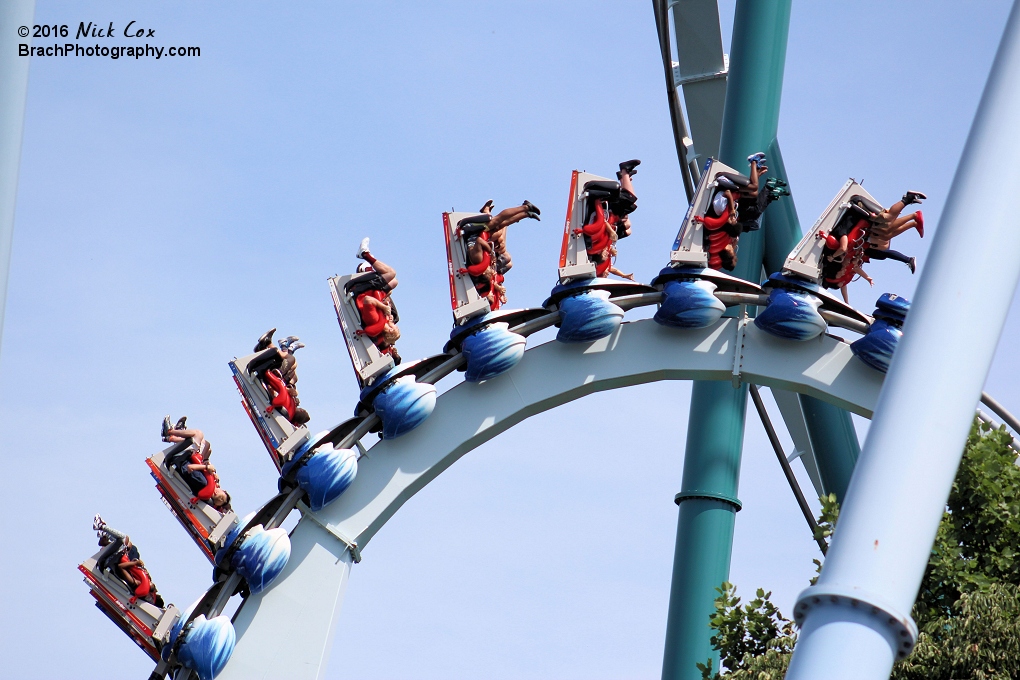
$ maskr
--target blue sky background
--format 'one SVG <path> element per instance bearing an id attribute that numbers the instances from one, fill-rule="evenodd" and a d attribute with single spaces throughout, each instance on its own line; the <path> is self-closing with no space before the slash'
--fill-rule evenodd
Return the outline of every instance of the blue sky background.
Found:
<path id="1" fill-rule="evenodd" d="M 357 241 L 370 234 L 374 252 L 399 270 L 404 357 L 439 352 L 451 325 L 440 212 L 472 209 L 493 197 L 499 209 L 529 199 L 543 209 L 543 221 L 521 223 L 510 236 L 516 266 L 507 281 L 512 306 L 537 306 L 552 286 L 571 169 L 610 175 L 622 159 L 641 158 L 634 236 L 622 244 L 619 266 L 647 282 L 664 263 L 686 205 L 672 141 L 650 2 L 416 3 L 38 0 L 36 23 L 129 22 L 157 29 L 149 44 L 201 46 L 200 59 L 34 58 L 31 73 L 0 379 L 0 437 L 9 485 L 0 502 L 10 522 L 1 586 L 0 652 L 6 677 L 146 677 L 150 661 L 95 609 L 75 566 L 96 549 L 90 521 L 96 510 L 135 539 L 163 595 L 182 606 L 208 587 L 211 568 L 160 501 L 143 459 L 161 447 L 156 428 L 166 412 L 205 430 L 236 509 L 250 512 L 275 492 L 275 471 L 240 404 L 226 364 L 272 325 L 308 344 L 299 354 L 301 396 L 319 430 L 349 417 L 358 394 L 326 287 L 327 276 L 352 270 Z M 372 543 L 352 575 L 328 677 L 658 678 L 660 670 L 690 386 L 673 382 L 596 395 L 531 419 L 470 454 L 409 502 Z M 802 222 L 809 225 L 851 174 L 887 205 L 909 188 L 925 190 L 928 233 L 934 232 L 1010 3 L 986 2 L 794 3 L 779 136 Z M 745 594 L 768 587 L 785 612 L 810 577 L 815 549 L 757 419 L 748 419 L 731 576 Z M 1012 314 L 986 389 L 1015 411 L 1020 409 L 1015 356 L 1005 349 L 1020 330 Z M 876 289 L 854 283 L 850 300 L 867 312 L 881 291 L 912 295 L 915 280 L 901 264 L 871 264 Z M 923 262 L 930 242 L 910 232 L 895 245 Z M 733 3 L 723 2 L 724 39 L 728 45 Z M 989 264 L 962 252 L 962 264 L 976 269 Z"/>

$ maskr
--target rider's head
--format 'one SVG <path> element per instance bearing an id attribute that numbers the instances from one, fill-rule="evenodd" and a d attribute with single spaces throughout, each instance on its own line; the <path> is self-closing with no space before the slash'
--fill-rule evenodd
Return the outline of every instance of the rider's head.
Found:
<path id="1" fill-rule="evenodd" d="M 400 337 L 400 332 L 398 327 L 390 321 L 384 327 L 381 336 L 384 341 L 387 345 L 393 345 Z"/>
<path id="2" fill-rule="evenodd" d="M 224 512 L 229 511 L 230 509 L 230 495 L 226 491 L 217 486 L 210 500 L 211 505 Z"/>

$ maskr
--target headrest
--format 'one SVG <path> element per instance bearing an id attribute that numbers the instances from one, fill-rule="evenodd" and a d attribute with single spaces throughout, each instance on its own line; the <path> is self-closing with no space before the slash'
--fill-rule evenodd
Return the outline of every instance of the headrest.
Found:
<path id="1" fill-rule="evenodd" d="M 345 293 L 350 293 L 356 288 L 361 288 L 368 291 L 374 287 L 378 287 L 382 282 L 382 277 L 377 272 L 373 270 L 353 276 L 350 280 L 345 283 L 344 287 Z"/>
<path id="2" fill-rule="evenodd" d="M 736 186 L 741 188 L 749 185 L 751 179 L 739 173 L 733 172 L 719 172 L 716 177 L 716 181 L 718 182 L 720 178 L 724 178 Z"/>
<path id="3" fill-rule="evenodd" d="M 850 199 L 851 203 L 858 203 L 867 210 L 874 213 L 880 213 L 884 211 L 883 207 L 871 200 L 861 195 L 854 194 Z"/>
<path id="4" fill-rule="evenodd" d="M 724 190 L 735 191 L 740 189 L 740 186 L 727 177 L 719 174 L 715 179 L 715 183 L 718 188 Z"/>
<path id="5" fill-rule="evenodd" d="M 482 214 L 471 216 L 461 219 L 457 224 L 458 228 L 462 228 L 466 225 L 482 224 L 482 225 L 486 224 L 491 220 L 492 216 L 489 214 Z"/>
<path id="6" fill-rule="evenodd" d="M 586 183 L 583 188 L 583 191 L 588 192 L 597 191 L 614 193 L 618 193 L 620 190 L 620 185 L 618 182 L 609 180 L 593 180 Z"/>

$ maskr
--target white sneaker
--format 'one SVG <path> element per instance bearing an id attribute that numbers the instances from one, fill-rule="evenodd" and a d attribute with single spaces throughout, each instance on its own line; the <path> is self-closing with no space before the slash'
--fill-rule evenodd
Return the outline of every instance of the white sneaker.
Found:
<path id="1" fill-rule="evenodd" d="M 99 531 L 105 528 L 106 524 L 102 518 L 100 514 L 97 513 L 94 517 L 93 526 L 93 530 Z"/>
<path id="2" fill-rule="evenodd" d="M 364 259 L 363 256 L 365 253 L 369 252 L 369 237 L 365 237 L 361 242 L 358 250 L 355 256 L 360 259 Z"/>

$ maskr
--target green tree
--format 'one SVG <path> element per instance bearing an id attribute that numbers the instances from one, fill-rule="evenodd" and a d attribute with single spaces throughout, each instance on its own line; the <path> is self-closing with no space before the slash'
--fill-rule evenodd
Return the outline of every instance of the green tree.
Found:
<path id="1" fill-rule="evenodd" d="M 971 431 L 912 614 L 920 632 L 913 654 L 893 667 L 892 680 L 1020 680 L 1020 524 L 1020 469 L 1009 432 L 976 421 Z M 729 680 L 781 680 L 785 675 L 796 639 L 794 625 L 770 602 L 770 594 L 758 588 L 755 599 L 743 606 L 734 586 L 725 582 L 720 588 L 711 625 L 716 632 L 711 642 L 720 652 L 722 674 L 708 664 L 698 664 L 706 680 L 723 677 Z M 835 497 L 823 498 L 818 531 L 827 542 L 839 516 Z"/>

